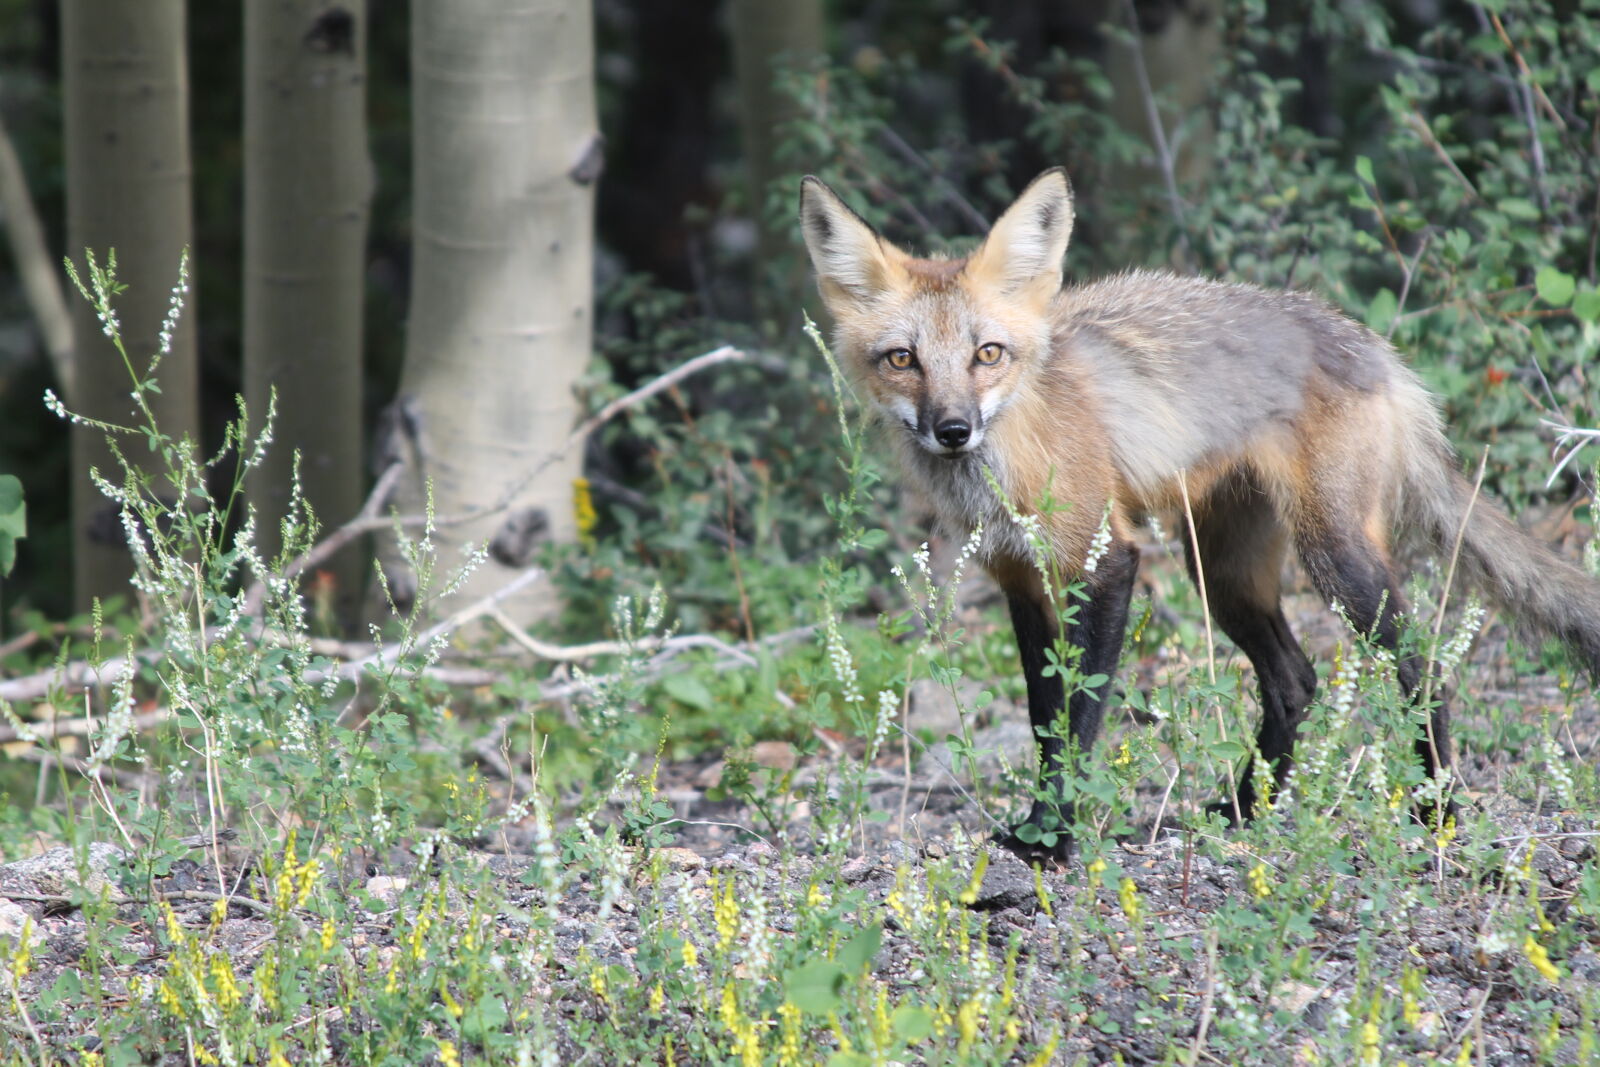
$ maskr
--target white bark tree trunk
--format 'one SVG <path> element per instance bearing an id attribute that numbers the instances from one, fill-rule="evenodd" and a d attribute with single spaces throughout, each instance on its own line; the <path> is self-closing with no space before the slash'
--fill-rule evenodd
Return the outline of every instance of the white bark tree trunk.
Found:
<path id="1" fill-rule="evenodd" d="M 575 385 L 586 364 L 591 344 L 593 182 L 598 172 L 590 0 L 423 0 L 413 6 L 414 262 L 408 345 L 388 452 L 404 455 L 410 467 L 394 502 L 402 513 L 421 513 L 430 482 L 438 515 L 455 515 L 509 503 L 509 507 L 474 522 L 440 527 L 434 535 L 443 568 L 452 568 L 471 550 L 492 541 L 493 555 L 440 611 L 496 588 L 532 559 L 542 538 L 570 539 L 574 536 L 573 483 L 581 469 L 581 454 L 546 463 L 576 422 Z M 549 610 L 549 590 L 541 584 L 505 606 L 513 617 L 529 621 Z M 385 573 L 402 603 L 415 593 L 415 581 L 390 547 L 384 552 Z"/>
<path id="2" fill-rule="evenodd" d="M 182 0 L 65 0 L 61 16 L 63 60 L 68 252 L 80 264 L 86 247 L 102 258 L 114 248 L 120 278 L 128 287 L 116 303 L 126 347 L 140 373 L 155 350 L 183 250 L 192 243 L 192 201 L 184 6 Z M 132 565 L 114 509 L 89 480 L 91 465 L 114 482 L 121 478 L 99 430 L 72 428 L 72 497 L 75 597 L 81 609 L 93 598 L 127 592 Z M 81 414 L 124 425 L 132 421 L 131 379 L 86 301 L 73 300 L 74 371 L 69 404 Z M 197 371 L 193 293 L 158 375 L 161 393 L 149 399 L 162 429 L 174 438 L 197 435 Z M 128 447 L 125 454 L 134 462 L 149 459 L 143 447 Z"/>
<path id="3" fill-rule="evenodd" d="M 244 370 L 247 401 L 254 425 L 259 426 L 276 391 L 275 443 L 251 479 L 250 498 L 257 511 L 259 544 L 270 556 L 280 549 L 279 524 L 289 499 L 294 452 L 300 452 L 300 476 L 306 499 L 325 529 L 349 519 L 362 505 L 362 370 L 365 249 L 373 180 L 366 135 L 366 8 L 361 3 L 330 8 L 324 0 L 246 0 L 245 13 L 245 135 Z M 368 568 L 352 551 L 331 568 L 339 605 L 352 610 Z"/>

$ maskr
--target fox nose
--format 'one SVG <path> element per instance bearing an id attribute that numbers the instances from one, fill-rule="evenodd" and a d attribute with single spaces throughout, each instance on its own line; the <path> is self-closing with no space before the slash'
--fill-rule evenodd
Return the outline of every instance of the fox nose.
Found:
<path id="1" fill-rule="evenodd" d="M 971 428 L 967 420 L 955 417 L 940 421 L 934 428 L 934 435 L 939 444 L 948 449 L 956 449 L 966 444 L 971 434 Z"/>

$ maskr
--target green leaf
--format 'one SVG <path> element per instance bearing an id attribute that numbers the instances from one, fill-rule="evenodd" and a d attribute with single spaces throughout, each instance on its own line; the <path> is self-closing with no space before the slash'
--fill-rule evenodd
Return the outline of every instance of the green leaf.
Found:
<path id="1" fill-rule="evenodd" d="M 21 481 L 14 475 L 0 475 L 0 534 L 8 534 L 19 538 L 26 535 L 26 511 Z"/>
<path id="2" fill-rule="evenodd" d="M 1514 197 L 1508 197 L 1497 201 L 1497 205 L 1507 217 L 1527 221 L 1534 221 L 1540 218 L 1539 209 L 1530 201 L 1524 198 Z"/>
<path id="3" fill-rule="evenodd" d="M 922 1040 L 933 1032 L 933 1015 L 927 1009 L 904 1005 L 895 1009 L 890 1018 L 890 1030 L 903 1043 L 910 1044 Z"/>
<path id="4" fill-rule="evenodd" d="M 15 563 L 16 551 L 16 541 L 26 536 L 26 509 L 21 481 L 13 475 L 0 475 L 0 576 L 8 575 Z"/>
<path id="5" fill-rule="evenodd" d="M 1535 278 L 1535 284 L 1539 297 L 1547 303 L 1555 307 L 1565 307 L 1572 301 L 1575 289 L 1575 281 L 1572 276 L 1549 265 L 1539 268 Z"/>
<path id="6" fill-rule="evenodd" d="M 1585 322 L 1595 322 L 1600 319 L 1600 290 L 1588 288 L 1576 295 L 1572 302 L 1572 310 L 1575 316 Z"/>
<path id="7" fill-rule="evenodd" d="M 1230 761 L 1244 756 L 1247 750 L 1242 744 L 1232 741 L 1217 741 L 1208 746 L 1208 750 L 1214 757 Z"/>
<path id="8" fill-rule="evenodd" d="M 840 995 L 846 976 L 845 969 L 836 962 L 827 960 L 814 960 L 787 973 L 784 984 L 787 999 L 802 1011 L 818 1014 L 825 1014 L 838 1008 L 843 1001 Z"/>
<path id="9" fill-rule="evenodd" d="M 715 702 L 710 690 L 698 676 L 692 673 L 683 673 L 668 676 L 663 682 L 663 687 L 669 696 L 680 703 L 697 710 L 710 712 L 714 708 Z"/>
<path id="10" fill-rule="evenodd" d="M 839 949 L 837 956 L 838 963 L 851 973 L 857 972 L 870 963 L 881 946 L 882 936 L 881 927 L 875 925 L 862 929 Z"/>
<path id="11" fill-rule="evenodd" d="M 1375 185 L 1374 171 L 1370 158 L 1363 155 L 1357 157 L 1355 161 L 1355 170 L 1359 177 L 1366 183 L 1370 185 Z"/>
<path id="12" fill-rule="evenodd" d="M 837 1052 L 830 1057 L 827 1062 L 827 1067 L 871 1067 L 872 1059 L 865 1054 L 852 1051 L 847 1052 Z"/>
<path id="13" fill-rule="evenodd" d="M 499 996 L 485 995 L 468 1007 L 461 1019 L 462 1034 L 480 1042 L 502 1031 L 509 1020 L 509 1014 L 503 1000 Z M 616 976 L 612 975 L 607 976 L 615 980 Z"/>
<path id="14" fill-rule="evenodd" d="M 1370 329 L 1381 335 L 1387 332 L 1398 310 L 1397 296 L 1390 290 L 1384 287 L 1374 296 L 1367 311 L 1366 323 Z"/>

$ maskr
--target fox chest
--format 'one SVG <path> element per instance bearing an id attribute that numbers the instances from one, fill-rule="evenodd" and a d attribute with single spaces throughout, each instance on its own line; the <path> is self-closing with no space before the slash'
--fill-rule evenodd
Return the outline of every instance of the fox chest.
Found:
<path id="1" fill-rule="evenodd" d="M 932 510 L 937 530 L 942 535 L 956 541 L 964 541 L 981 526 L 983 533 L 977 552 L 980 561 L 987 562 L 998 558 L 1029 559 L 1033 555 L 1022 528 L 1012 516 L 997 490 L 999 470 L 979 454 L 952 459 L 931 455 L 920 449 L 903 453 L 901 466 L 910 487 L 922 496 Z"/>

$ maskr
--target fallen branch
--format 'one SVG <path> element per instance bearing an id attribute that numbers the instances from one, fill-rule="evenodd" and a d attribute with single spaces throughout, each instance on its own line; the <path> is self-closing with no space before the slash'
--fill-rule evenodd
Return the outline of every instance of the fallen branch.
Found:
<path id="1" fill-rule="evenodd" d="M 23 720 L 23 730 L 11 725 L 0 726 L 0 745 L 18 740 L 47 741 L 66 736 L 86 736 L 98 724 L 103 725 L 107 720 L 103 717 L 82 717 L 78 718 L 43 720 L 35 722 Z M 172 716 L 170 709 L 161 708 L 133 717 L 133 730 L 142 731 L 157 725 Z"/>
<path id="2" fill-rule="evenodd" d="M 556 662 L 576 662 L 600 656 L 652 650 L 668 656 L 693 648 L 712 648 L 723 652 L 725 656 L 747 666 L 756 666 L 758 661 L 743 649 L 710 635 L 686 635 L 667 637 L 646 637 L 630 644 L 619 642 L 595 642 L 573 646 L 555 646 L 532 637 L 513 619 L 497 607 L 488 612 L 488 617 L 494 621 L 519 645 L 540 658 Z M 775 690 L 773 695 L 780 705 L 787 709 L 794 709 L 794 700 L 780 690 Z"/>

